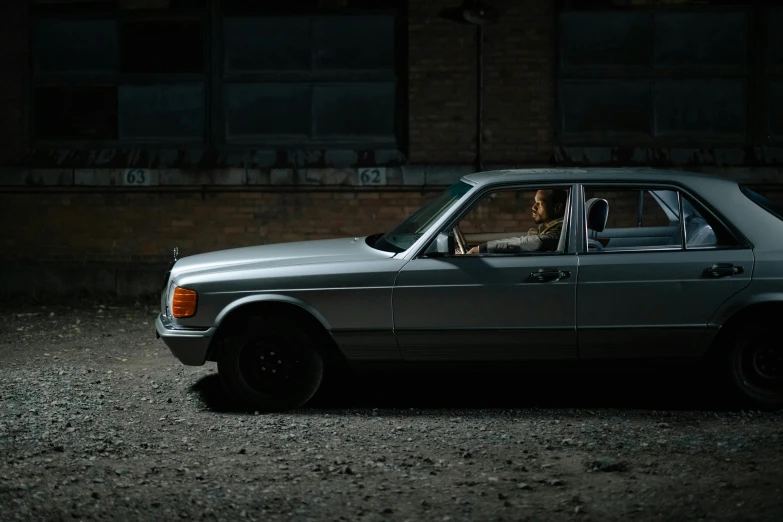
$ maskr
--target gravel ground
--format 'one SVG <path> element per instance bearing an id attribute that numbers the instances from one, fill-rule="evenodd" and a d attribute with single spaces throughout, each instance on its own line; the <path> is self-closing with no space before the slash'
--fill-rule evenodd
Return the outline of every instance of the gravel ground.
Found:
<path id="1" fill-rule="evenodd" d="M 782 480 L 783 414 L 721 409 L 673 377 L 549 376 L 536 380 L 494 375 L 446 376 L 418 373 L 356 377 L 341 392 L 288 414 L 250 415 L 231 411 L 212 364 L 194 368 L 181 366 L 154 335 L 155 305 L 73 303 L 69 306 L 21 304 L 0 306 L 0 520 L 444 520 L 783 520 Z"/>

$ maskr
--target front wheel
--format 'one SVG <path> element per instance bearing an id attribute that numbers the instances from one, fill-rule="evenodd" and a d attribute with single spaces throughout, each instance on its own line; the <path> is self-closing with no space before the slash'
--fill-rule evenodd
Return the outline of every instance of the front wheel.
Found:
<path id="1" fill-rule="evenodd" d="M 283 411 L 300 407 L 313 397 L 321 384 L 324 371 L 324 359 L 320 351 L 307 334 L 291 324 L 278 320 L 264 320 L 263 324 L 259 321 L 253 321 L 239 336 L 227 338 L 218 355 L 218 372 L 225 388 L 241 409 L 249 411 Z"/>
<path id="2" fill-rule="evenodd" d="M 783 345 L 779 339 L 775 337 L 771 327 L 757 324 L 740 329 L 734 336 L 728 348 L 728 371 L 731 383 L 744 405 L 752 408 L 775 409 L 783 407 Z"/>

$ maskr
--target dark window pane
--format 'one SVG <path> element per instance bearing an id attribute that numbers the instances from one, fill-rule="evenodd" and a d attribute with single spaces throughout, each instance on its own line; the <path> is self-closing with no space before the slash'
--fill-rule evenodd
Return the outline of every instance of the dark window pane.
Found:
<path id="1" fill-rule="evenodd" d="M 394 69 L 394 16 L 343 16 L 318 19 L 313 20 L 313 63 L 315 69 L 346 69 L 350 70 L 383 69 Z"/>
<path id="2" fill-rule="evenodd" d="M 376 9 L 396 9 L 402 6 L 405 0 L 344 0 L 344 2 L 348 8 L 355 9 L 365 9 L 369 10 Z"/>
<path id="3" fill-rule="evenodd" d="M 613 81 L 575 82 L 560 82 L 560 112 L 564 137 L 606 142 L 623 137 L 634 138 L 649 138 L 651 126 L 650 121 L 651 104 L 648 81 Z"/>
<path id="4" fill-rule="evenodd" d="M 768 71 L 781 73 L 783 70 L 783 9 L 771 9 L 766 13 L 767 27 L 767 47 L 766 51 L 767 67 Z"/>
<path id="5" fill-rule="evenodd" d="M 117 51 L 116 24 L 114 20 L 70 20 L 40 19 L 35 22 L 34 50 L 37 69 L 42 72 L 111 72 L 117 69 Z"/>
<path id="6" fill-rule="evenodd" d="M 311 127 L 311 86 L 294 84 L 227 84 L 225 89 L 226 131 L 228 141 L 245 139 L 260 136 L 309 136 Z"/>
<path id="7" fill-rule="evenodd" d="M 203 135 L 205 107 L 204 90 L 202 83 L 192 85 L 124 85 L 119 87 L 120 129 L 120 139 L 190 138 L 199 139 Z"/>
<path id="8" fill-rule="evenodd" d="M 272 14 L 276 13 L 307 14 L 322 12 L 338 12 L 387 10 L 399 8 L 404 0 L 287 0 L 283 2 L 267 2 L 256 0 L 221 0 L 221 6 L 225 14 Z"/>
<path id="9" fill-rule="evenodd" d="M 298 17 L 278 17 L 274 18 L 230 18 L 225 21 L 225 43 L 226 71 L 233 72 L 274 70 L 279 71 L 295 70 L 310 71 L 310 19 Z"/>
<path id="10" fill-rule="evenodd" d="M 766 136 L 777 142 L 783 141 L 783 80 L 777 80 L 775 81 L 768 81 L 767 86 L 767 102 L 766 109 L 762 112 L 765 116 Z"/>
<path id="11" fill-rule="evenodd" d="M 202 23 L 197 20 L 158 20 L 154 21 L 127 21 L 122 23 L 120 31 L 121 62 L 122 72 L 129 73 L 198 73 L 204 71 L 204 57 Z"/>
<path id="12" fill-rule="evenodd" d="M 655 137 L 665 137 L 708 141 L 712 139 L 735 139 L 742 142 L 745 136 L 746 102 L 744 80 L 674 80 L 655 83 L 654 101 L 655 105 Z"/>
<path id="13" fill-rule="evenodd" d="M 287 12 L 297 13 L 308 12 L 312 12 L 318 8 L 319 0 L 288 0 L 285 2 L 266 2 L 255 0 L 221 0 L 221 6 L 225 14 L 267 14 Z"/>
<path id="14" fill-rule="evenodd" d="M 84 15 L 93 16 L 101 14 L 113 14 L 117 8 L 117 2 L 114 0 L 86 0 L 75 2 L 32 2 L 32 12 L 34 16 L 63 15 L 71 16 L 78 15 Z"/>
<path id="15" fill-rule="evenodd" d="M 37 138 L 48 140 L 106 140 L 115 139 L 117 135 L 117 93 L 115 87 L 38 87 L 35 92 L 35 117 Z"/>
<path id="16" fill-rule="evenodd" d="M 314 87 L 315 137 L 345 136 L 365 136 L 394 137 L 395 84 L 351 84 L 349 85 L 326 85 Z"/>
<path id="17" fill-rule="evenodd" d="M 651 15 L 643 12 L 628 13 L 586 12 L 566 12 L 561 15 L 560 22 L 561 46 L 561 66 L 564 71 L 576 68 L 611 67 L 615 68 L 633 66 L 648 67 L 650 63 Z"/>
<path id="18" fill-rule="evenodd" d="M 717 13 L 700 12 L 696 13 L 660 13 L 656 14 L 655 33 L 655 62 L 657 66 L 684 66 L 693 67 L 716 66 L 726 66 L 744 69 L 747 61 L 747 15 L 743 12 L 723 12 Z"/>
<path id="19" fill-rule="evenodd" d="M 207 5 L 207 0 L 146 0 L 142 1 L 136 0 L 116 0 L 118 4 L 118 8 L 122 10 L 144 11 L 153 12 L 179 12 L 205 10 Z"/>

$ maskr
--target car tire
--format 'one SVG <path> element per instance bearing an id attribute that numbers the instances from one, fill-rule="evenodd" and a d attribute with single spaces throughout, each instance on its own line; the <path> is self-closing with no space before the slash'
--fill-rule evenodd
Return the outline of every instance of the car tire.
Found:
<path id="1" fill-rule="evenodd" d="M 723 359 L 725 374 L 728 374 L 729 385 L 740 407 L 756 409 L 778 409 L 783 407 L 783 347 L 770 325 L 757 322 L 737 329 L 729 338 Z"/>
<path id="2" fill-rule="evenodd" d="M 227 338 L 218 353 L 218 373 L 226 390 L 240 410 L 265 412 L 284 411 L 297 408 L 308 402 L 318 390 L 324 375 L 324 357 L 317 344 L 313 342 L 311 336 L 299 326 L 283 318 L 264 317 L 263 321 L 253 318 L 239 335 Z"/>

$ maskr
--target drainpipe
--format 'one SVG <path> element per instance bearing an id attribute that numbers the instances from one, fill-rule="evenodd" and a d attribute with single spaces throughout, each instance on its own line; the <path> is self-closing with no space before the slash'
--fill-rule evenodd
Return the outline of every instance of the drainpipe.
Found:
<path id="1" fill-rule="evenodd" d="M 483 25 L 496 22 L 499 17 L 496 9 L 485 0 L 463 0 L 460 6 L 443 9 L 440 13 L 441 17 L 463 24 L 476 25 L 476 55 L 477 73 L 476 96 L 476 151 L 475 168 L 477 172 L 483 170 Z"/>
<path id="2" fill-rule="evenodd" d="M 483 77 L 483 24 L 476 24 L 477 37 L 477 59 L 477 113 L 476 117 L 477 121 L 477 134 L 476 167 L 477 172 L 483 170 Z"/>

